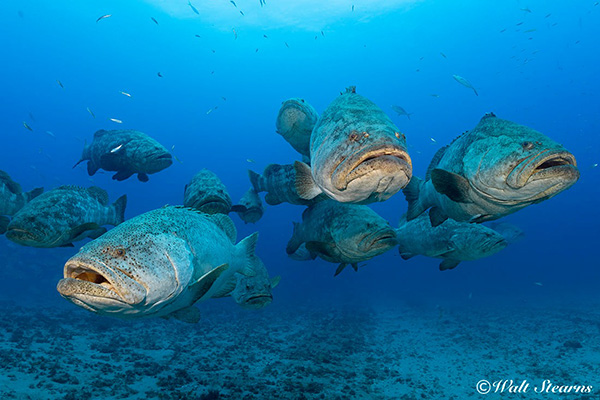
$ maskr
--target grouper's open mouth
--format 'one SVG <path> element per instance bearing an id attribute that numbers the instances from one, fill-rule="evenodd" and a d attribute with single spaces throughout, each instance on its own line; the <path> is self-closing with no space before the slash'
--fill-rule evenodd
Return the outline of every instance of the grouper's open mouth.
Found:
<path id="1" fill-rule="evenodd" d="M 393 180 L 400 179 L 399 186 L 401 188 L 405 187 L 408 183 L 412 175 L 412 162 L 407 152 L 403 149 L 397 146 L 383 145 L 385 146 L 374 147 L 368 148 L 342 160 L 335 169 L 332 175 L 332 184 L 339 190 L 345 190 L 351 182 L 366 176 L 376 171 L 383 175 L 393 177 Z"/>
<path id="2" fill-rule="evenodd" d="M 550 179 L 556 181 L 556 185 L 563 187 L 572 185 L 580 177 L 575 158 L 572 154 L 566 151 L 553 151 L 547 150 L 530 157 L 518 164 L 508 176 L 507 183 L 512 188 L 519 189 L 532 182 Z"/>
<path id="3" fill-rule="evenodd" d="M 57 289 L 62 296 L 72 300 L 76 298 L 78 304 L 83 303 L 89 307 L 86 308 L 94 308 L 93 303 L 102 300 L 107 300 L 119 303 L 124 303 L 132 305 L 141 303 L 145 298 L 146 291 L 144 287 L 123 271 L 110 268 L 101 263 L 90 260 L 83 260 L 71 259 L 66 264 L 64 270 L 64 278 L 59 281 Z"/>

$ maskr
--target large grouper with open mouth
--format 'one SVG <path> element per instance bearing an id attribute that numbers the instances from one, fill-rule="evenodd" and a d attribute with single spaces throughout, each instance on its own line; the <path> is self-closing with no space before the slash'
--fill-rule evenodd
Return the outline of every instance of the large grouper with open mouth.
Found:
<path id="1" fill-rule="evenodd" d="M 355 87 L 350 87 L 329 105 L 320 117 L 311 134 L 310 151 L 310 167 L 302 162 L 296 162 L 296 188 L 300 197 L 309 200 L 324 192 L 330 197 L 340 202 L 363 204 L 386 200 L 406 186 L 412 175 L 412 162 L 407 152 L 405 137 L 382 110 L 370 100 L 356 93 Z"/>
<path id="2" fill-rule="evenodd" d="M 336 277 L 349 263 L 357 272 L 359 263 L 368 260 L 389 250 L 397 244 L 396 233 L 387 221 L 366 205 L 339 203 L 330 199 L 328 199 L 310 206 L 302 213 L 302 223 L 294 223 L 293 234 L 286 247 L 287 254 L 291 255 L 297 252 L 303 244 L 308 252 L 325 260 L 339 265 L 335 273 Z"/>
<path id="3" fill-rule="evenodd" d="M 437 226 L 450 217 L 457 221 L 482 222 L 497 219 L 517 211 L 529 205 L 544 201 L 571 187 L 580 178 L 575 157 L 561 145 L 539 132 L 525 126 L 496 117 L 492 112 L 484 116 L 475 128 L 462 134 L 449 145 L 439 150 L 433 158 L 427 171 L 425 181 L 414 176 L 404 191 L 408 204 L 407 220 L 412 220 L 431 207 L 429 214 L 433 226 Z"/>
<path id="4" fill-rule="evenodd" d="M 197 210 L 181 207 L 168 206 L 142 214 L 129 220 L 81 248 L 79 252 L 67 261 L 64 267 L 64 277 L 56 287 L 61 295 L 75 304 L 95 313 L 124 318 L 155 317 L 175 318 L 188 322 L 198 322 L 200 313 L 193 304 L 210 298 L 227 296 L 232 290 L 236 272 L 247 276 L 255 276 L 254 267 L 257 263 L 254 251 L 258 235 L 254 233 L 235 245 L 237 232 L 233 223 L 227 215 L 220 214 L 208 215 Z"/>

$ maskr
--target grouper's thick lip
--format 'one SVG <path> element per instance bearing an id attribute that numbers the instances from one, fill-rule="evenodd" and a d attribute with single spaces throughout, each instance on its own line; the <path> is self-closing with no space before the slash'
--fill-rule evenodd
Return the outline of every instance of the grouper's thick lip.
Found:
<path id="1" fill-rule="evenodd" d="M 367 148 L 341 161 L 339 165 L 334 170 L 332 176 L 332 184 L 339 190 L 345 190 L 349 183 L 365 175 L 358 172 L 360 167 L 365 163 L 371 162 L 376 159 L 385 157 L 388 162 L 397 164 L 398 172 L 402 172 L 406 177 L 406 184 L 412 175 L 412 162 L 407 152 L 402 147 L 387 145 Z"/>
<path id="2" fill-rule="evenodd" d="M 527 158 L 517 165 L 509 175 L 507 179 L 507 184 L 514 189 L 519 189 L 531 182 L 546 179 L 559 177 L 564 178 L 568 181 L 576 181 L 579 177 L 579 173 L 575 157 L 570 153 L 566 151 L 556 151 L 546 150 Z"/>
<path id="3" fill-rule="evenodd" d="M 392 247 L 398 244 L 396 233 L 393 229 L 389 228 L 385 228 L 373 233 L 365 236 L 359 243 L 359 248 L 366 252 L 371 251 L 376 248 L 383 249 L 388 247 Z"/>
<path id="4" fill-rule="evenodd" d="M 83 296 L 91 297 L 106 298 L 131 305 L 139 304 L 144 301 L 146 292 L 145 288 L 122 270 L 110 268 L 103 263 L 95 260 L 85 259 L 72 259 L 66 262 L 64 269 L 64 278 L 59 281 L 57 288 L 61 295 L 68 297 L 73 297 L 77 298 Z M 90 291 L 85 289 L 94 289 L 94 295 L 89 295 Z M 131 290 L 125 291 L 121 289 L 127 287 Z"/>

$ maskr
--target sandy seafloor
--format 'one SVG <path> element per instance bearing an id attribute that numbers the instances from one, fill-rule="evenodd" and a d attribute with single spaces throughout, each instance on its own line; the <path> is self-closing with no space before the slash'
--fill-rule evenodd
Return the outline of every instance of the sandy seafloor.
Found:
<path id="1" fill-rule="evenodd" d="M 585 301 L 555 302 L 542 307 L 536 302 L 504 302 L 500 299 L 487 305 L 468 300 L 462 305 L 408 304 L 330 306 L 324 304 L 296 305 L 274 304 L 261 311 L 244 310 L 228 300 L 203 309 L 201 323 L 194 325 L 163 319 L 124 321 L 98 316 L 71 305 L 44 307 L 25 307 L 10 301 L 0 302 L 0 399 L 376 399 L 478 399 L 487 398 L 600 399 L 600 304 Z M 593 393 L 562 395 L 538 394 L 478 394 L 474 386 L 481 378 L 492 381 L 502 379 L 526 380 L 536 386 L 546 379 L 561 385 L 594 385 Z"/>

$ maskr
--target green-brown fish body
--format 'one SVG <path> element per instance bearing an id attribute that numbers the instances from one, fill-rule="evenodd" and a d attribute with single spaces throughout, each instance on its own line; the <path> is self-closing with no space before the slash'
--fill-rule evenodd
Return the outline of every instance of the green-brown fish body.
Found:
<path id="1" fill-rule="evenodd" d="M 579 177 L 575 157 L 562 146 L 541 133 L 522 125 L 498 118 L 493 114 L 486 114 L 474 129 L 466 132 L 457 138 L 449 145 L 439 150 L 430 164 L 424 181 L 414 177 L 404 191 L 408 204 L 407 220 L 413 219 L 430 207 L 429 214 L 434 227 L 449 217 L 457 221 L 482 222 L 497 219 L 517 211 L 529 205 L 538 203 L 550 198 L 572 186 Z"/>
<path id="2" fill-rule="evenodd" d="M 135 173 L 142 182 L 148 181 L 148 174 L 156 173 L 172 165 L 172 155 L 158 142 L 144 133 L 134 130 L 100 130 L 95 133 L 93 142 L 85 146 L 80 160 L 75 166 L 84 161 L 88 161 L 87 170 L 90 176 L 95 174 L 98 169 L 117 172 L 112 178 L 119 181 L 125 180 Z"/>
<path id="3" fill-rule="evenodd" d="M 311 199 L 322 193 L 340 202 L 362 204 L 386 200 L 406 186 L 412 175 L 412 164 L 406 148 L 405 137 L 382 110 L 372 102 L 358 94 L 352 86 L 331 103 L 320 117 L 311 135 L 310 158 L 310 166 L 296 161 L 296 186 L 298 194 L 305 199 Z"/>
<path id="4" fill-rule="evenodd" d="M 265 199 L 266 203 L 270 205 L 277 205 L 284 202 L 296 205 L 309 205 L 328 197 L 323 194 L 309 200 L 300 197 L 296 188 L 296 169 L 294 165 L 288 165 L 270 164 L 264 170 L 262 175 L 249 170 L 249 178 L 254 189 L 257 193 L 266 192 Z"/>
<path id="5" fill-rule="evenodd" d="M 270 278 L 267 270 L 264 264 L 260 258 L 256 257 L 254 269 L 255 276 L 247 276 L 240 274 L 236 274 L 236 284 L 235 289 L 231 292 L 231 296 L 237 304 L 244 308 L 251 309 L 258 309 L 263 308 L 270 304 L 273 300 L 272 289 L 276 287 L 280 280 L 280 276 Z"/>
<path id="6" fill-rule="evenodd" d="M 28 203 L 14 216 L 9 225 L 6 237 L 10 240 L 22 245 L 36 247 L 50 247 L 73 246 L 73 242 L 81 240 L 87 237 L 96 238 L 107 231 L 102 225 L 118 225 L 124 221 L 124 213 L 126 205 L 126 195 L 122 196 L 113 205 L 109 204 L 108 194 L 102 189 L 94 186 L 87 188 L 75 186 L 61 186 L 38 196 Z"/>
<path id="7" fill-rule="evenodd" d="M 43 192 L 43 188 L 38 188 L 34 189 L 29 192 L 23 192 L 20 185 L 16 182 L 4 171 L 0 170 L 0 235 L 5 232 L 10 221 L 8 217 L 12 216 L 20 210 L 23 206 L 34 198 L 38 196 Z"/>
<path id="8" fill-rule="evenodd" d="M 286 249 L 288 255 L 295 253 L 304 242 L 308 251 L 317 255 L 327 261 L 341 264 L 335 274 L 340 273 L 347 264 L 351 264 L 356 271 L 358 263 L 370 259 L 387 251 L 397 244 L 395 231 L 388 222 L 368 207 L 363 205 L 341 203 L 331 200 L 326 200 L 317 203 L 306 209 L 302 216 L 302 223 L 294 223 L 294 231 Z"/>
<path id="9" fill-rule="evenodd" d="M 216 174 L 206 169 L 201 169 L 192 179 L 189 184 L 186 185 L 184 193 L 184 206 L 197 209 L 208 214 L 214 214 L 216 213 L 227 214 L 231 211 L 232 205 L 232 201 L 226 187 Z"/>
<path id="10" fill-rule="evenodd" d="M 408 222 L 405 215 L 401 218 L 399 227 L 396 231 L 400 254 L 403 259 L 409 259 L 416 255 L 422 255 L 430 257 L 444 259 L 439 267 L 441 271 L 454 268 L 462 261 L 475 260 L 493 255 L 506 247 L 510 243 L 502 234 L 482 224 L 475 224 L 448 219 L 438 226 L 432 226 L 428 213 L 426 212 Z"/>
<path id="11" fill-rule="evenodd" d="M 75 304 L 96 313 L 123 318 L 158 317 L 173 317 L 189 322 L 197 322 L 199 318 L 198 311 L 192 304 L 213 298 L 226 296 L 233 288 L 228 285 L 237 273 L 250 276 L 255 274 L 253 270 L 257 258 L 254 254 L 257 237 L 256 233 L 236 244 L 236 229 L 230 218 L 222 214 L 207 214 L 189 208 L 168 206 L 142 214 L 127 221 L 86 245 L 64 265 L 64 278 L 58 284 L 57 289 L 61 295 Z"/>
<path id="12" fill-rule="evenodd" d="M 264 207 L 261 199 L 257 192 L 253 188 L 249 188 L 240 200 L 237 205 L 235 211 L 242 220 L 246 223 L 255 223 L 259 221 L 262 217 L 264 213 Z"/>
<path id="13" fill-rule="evenodd" d="M 277 133 L 283 136 L 286 141 L 297 151 L 303 156 L 310 157 L 310 139 L 312 131 L 317 122 L 319 116 L 315 109 L 303 99 L 297 98 L 292 98 L 283 102 L 278 114 L 276 122 Z"/>

